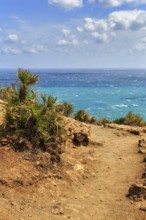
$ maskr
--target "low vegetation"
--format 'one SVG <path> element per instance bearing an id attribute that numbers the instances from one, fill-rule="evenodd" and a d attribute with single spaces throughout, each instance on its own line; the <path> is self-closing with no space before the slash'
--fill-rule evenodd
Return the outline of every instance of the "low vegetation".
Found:
<path id="1" fill-rule="evenodd" d="M 127 125 L 134 126 L 145 126 L 146 124 L 146 123 L 141 115 L 137 114 L 134 114 L 134 113 L 130 111 L 130 112 L 127 113 L 125 117 L 117 119 L 113 121 L 114 123 Z"/>
<path id="2" fill-rule="evenodd" d="M 99 118 L 97 121 L 98 126 L 99 125 L 103 125 L 112 123 L 113 122 L 108 119 L 103 117 L 104 118 Z"/>
<path id="3" fill-rule="evenodd" d="M 60 161 L 60 156 L 58 155 L 62 153 L 61 148 L 65 142 L 66 138 L 65 129 L 65 121 L 63 116 L 67 117 L 72 115 L 74 108 L 72 104 L 65 102 L 58 104 L 56 97 L 49 96 L 42 94 L 39 96 L 34 92 L 33 87 L 38 81 L 39 79 L 38 75 L 32 74 L 30 71 L 22 69 L 18 69 L 17 73 L 18 81 L 5 88 L 0 88 L 0 99 L 4 101 L 5 109 L 4 123 L 0 127 L 0 138 L 1 142 L 5 142 L 4 138 L 17 150 L 22 151 L 25 149 L 30 149 L 34 151 L 38 149 L 48 152 L 55 157 L 57 161 Z M 140 115 L 130 112 L 129 111 L 125 117 L 110 121 L 106 118 L 102 118 L 97 120 L 92 116 L 84 110 L 80 109 L 82 110 L 77 111 L 73 117 L 77 120 L 82 122 L 94 124 L 102 124 L 113 123 L 135 126 L 145 126 L 146 124 L 144 120 Z"/>
<path id="4" fill-rule="evenodd" d="M 74 116 L 75 119 L 81 121 L 81 122 L 92 123 L 90 124 L 96 123 L 96 119 L 84 110 L 79 110 Z"/>
<path id="5" fill-rule="evenodd" d="M 56 107 L 56 112 L 58 112 L 67 117 L 72 115 L 74 110 L 74 106 L 71 104 L 67 102 L 63 102 L 62 104 L 58 104 Z"/>
<path id="6" fill-rule="evenodd" d="M 42 96 L 38 98 L 36 94 L 32 89 L 33 85 L 39 81 L 39 77 L 26 70 L 18 69 L 17 75 L 19 82 L 10 86 L 6 88 L 2 88 L 0 92 L 0 99 L 4 100 L 6 104 L 5 111 L 6 111 L 5 115 L 4 124 L 0 126 L 1 134 L 1 138 L 7 137 L 10 141 L 13 146 L 13 140 L 15 143 L 15 150 L 24 150 L 24 142 L 25 144 L 25 148 L 38 149 L 49 152 L 61 160 L 57 153 L 57 149 L 61 147 L 65 139 L 64 126 L 64 121 L 62 117 L 62 114 L 67 114 L 65 111 L 61 114 L 56 110 L 57 106 L 57 99 L 50 96 L 40 95 Z"/>
<path id="7" fill-rule="evenodd" d="M 97 119 L 92 116 L 84 110 L 79 110 L 74 116 L 75 119 L 80 121 L 82 122 L 94 124 L 103 125 L 113 123 L 124 125 L 137 126 L 141 126 L 139 127 L 146 126 L 146 123 L 141 115 L 137 114 L 136 114 L 132 112 L 131 111 L 126 114 L 125 117 L 116 119 L 117 120 L 110 120 L 104 117 L 105 118 L 101 118 Z"/>

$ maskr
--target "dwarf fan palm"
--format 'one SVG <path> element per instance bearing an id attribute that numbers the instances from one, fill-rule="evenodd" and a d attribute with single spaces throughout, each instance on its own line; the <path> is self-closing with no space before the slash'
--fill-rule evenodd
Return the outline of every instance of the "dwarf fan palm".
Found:
<path id="1" fill-rule="evenodd" d="M 39 78 L 36 74 L 32 74 L 30 71 L 22 69 L 18 69 L 17 73 L 18 79 L 19 79 L 21 83 L 20 85 L 19 96 L 20 102 L 21 102 L 25 101 L 27 94 L 29 86 L 30 86 L 38 82 Z"/>

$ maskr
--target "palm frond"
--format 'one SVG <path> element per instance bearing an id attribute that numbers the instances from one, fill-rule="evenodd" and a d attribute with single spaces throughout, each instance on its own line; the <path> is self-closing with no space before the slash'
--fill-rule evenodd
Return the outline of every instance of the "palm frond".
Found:
<path id="1" fill-rule="evenodd" d="M 32 74 L 30 71 L 22 69 L 19 68 L 17 71 L 17 76 L 21 82 L 23 84 L 27 86 L 34 84 L 37 82 L 38 82 L 39 78 L 39 76 L 35 74 Z"/>

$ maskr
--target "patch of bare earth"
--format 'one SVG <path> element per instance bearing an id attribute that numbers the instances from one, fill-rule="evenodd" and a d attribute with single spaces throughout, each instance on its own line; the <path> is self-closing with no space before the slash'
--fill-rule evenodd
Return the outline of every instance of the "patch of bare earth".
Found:
<path id="1" fill-rule="evenodd" d="M 0 220 L 26 220 L 30 219 L 35 220 L 61 220 L 65 219 L 80 220 L 145 220 L 146 216 L 145 212 L 139 210 L 141 200 L 138 203 L 126 197 L 128 191 L 131 185 L 140 179 L 145 166 L 143 162 L 143 155 L 138 153 L 138 148 L 137 144 L 139 139 L 146 139 L 146 134 L 142 131 L 138 136 L 125 130 L 120 130 L 117 128 L 111 128 L 93 125 L 91 128 L 91 134 L 89 146 L 74 146 L 70 144 L 65 148 L 65 152 L 61 155 L 62 161 L 59 165 L 50 163 L 49 156 L 47 153 L 40 153 L 35 156 L 30 154 L 29 151 L 24 153 L 20 152 L 14 152 L 10 146 L 0 147 Z"/>

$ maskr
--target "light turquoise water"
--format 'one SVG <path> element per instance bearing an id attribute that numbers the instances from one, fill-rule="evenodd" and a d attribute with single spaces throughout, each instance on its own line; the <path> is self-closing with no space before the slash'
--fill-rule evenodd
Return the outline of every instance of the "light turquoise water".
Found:
<path id="1" fill-rule="evenodd" d="M 37 73 L 40 77 L 40 81 L 36 88 L 35 88 L 38 93 L 45 93 L 57 97 L 59 102 L 67 101 L 75 105 L 75 111 L 80 109 L 84 109 L 96 117 L 107 117 L 110 119 L 114 119 L 119 117 L 123 117 L 128 111 L 132 111 L 141 114 L 146 120 L 146 70 L 134 70 L 129 70 L 32 70 L 33 73 Z M 6 85 L 10 84 L 12 81 L 16 80 L 16 70 L 0 70 L 0 80 Z"/>

